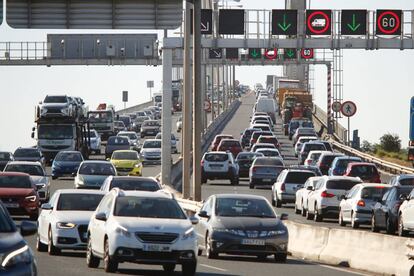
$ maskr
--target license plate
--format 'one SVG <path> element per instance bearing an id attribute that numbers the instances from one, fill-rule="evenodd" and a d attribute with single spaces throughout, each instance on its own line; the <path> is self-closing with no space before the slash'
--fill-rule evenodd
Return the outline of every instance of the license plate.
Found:
<path id="1" fill-rule="evenodd" d="M 7 208 L 18 208 L 19 206 L 19 204 L 17 203 L 4 203 L 4 206 Z"/>
<path id="2" fill-rule="evenodd" d="M 253 245 L 264 246 L 265 244 L 265 240 L 253 239 L 243 239 L 242 242 L 243 245 Z"/>
<path id="3" fill-rule="evenodd" d="M 169 252 L 171 251 L 171 247 L 169 245 L 155 244 L 144 244 L 143 249 L 143 251 L 161 252 Z"/>
<path id="4" fill-rule="evenodd" d="M 270 179 L 263 179 L 263 182 L 270 182 L 272 180 Z"/>

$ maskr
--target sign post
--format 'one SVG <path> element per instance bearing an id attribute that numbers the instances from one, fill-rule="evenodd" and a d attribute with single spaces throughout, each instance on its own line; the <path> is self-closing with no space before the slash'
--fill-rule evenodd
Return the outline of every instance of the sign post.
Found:
<path id="1" fill-rule="evenodd" d="M 410 131 L 409 135 L 410 141 L 414 141 L 414 95 L 411 99 L 410 104 Z"/>
<path id="2" fill-rule="evenodd" d="M 357 110 L 356 104 L 354 102 L 350 101 L 345 101 L 341 106 L 341 112 L 344 116 L 348 117 L 348 129 L 347 137 L 348 146 L 350 143 L 350 117 L 354 116 Z"/>
<path id="3" fill-rule="evenodd" d="M 126 108 L 126 104 L 128 101 L 128 91 L 123 91 L 122 94 L 122 100 L 124 103 L 124 109 Z"/>
<path id="4" fill-rule="evenodd" d="M 153 80 L 149 80 L 148 82 L 147 80 L 147 88 L 151 89 L 150 90 L 150 102 L 152 99 L 152 89 L 154 86 L 154 82 Z"/>

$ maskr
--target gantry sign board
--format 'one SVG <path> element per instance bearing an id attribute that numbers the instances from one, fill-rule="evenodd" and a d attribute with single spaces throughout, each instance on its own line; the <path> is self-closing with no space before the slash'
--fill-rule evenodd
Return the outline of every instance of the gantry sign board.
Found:
<path id="1" fill-rule="evenodd" d="M 299 56 L 301 60 L 307 60 L 314 59 L 314 49 L 305 48 L 298 50 L 294 48 L 281 49 L 273 48 L 264 48 L 266 49 L 258 48 L 248 48 L 246 57 L 249 59 L 256 59 L 277 60 L 293 60 L 298 59 Z M 240 55 L 239 54 L 239 48 L 226 48 L 224 53 L 223 48 L 210 48 L 209 51 L 209 59 L 220 59 L 224 58 L 229 59 L 238 59 Z"/>
<path id="2" fill-rule="evenodd" d="M 7 0 L 6 7 L 6 18 L 8 24 L 14 28 L 60 29 L 176 29 L 180 27 L 182 23 L 183 14 L 182 10 L 183 6 L 182 0 L 159 0 L 155 1 L 143 0 L 35 0 Z"/>

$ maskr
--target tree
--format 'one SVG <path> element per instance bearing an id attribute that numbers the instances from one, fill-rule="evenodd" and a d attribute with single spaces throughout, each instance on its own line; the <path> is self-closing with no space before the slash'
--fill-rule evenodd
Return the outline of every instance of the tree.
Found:
<path id="1" fill-rule="evenodd" d="M 372 144 L 366 140 L 364 140 L 362 141 L 361 150 L 364 152 L 372 152 L 374 151 L 374 147 L 373 144 Z"/>
<path id="2" fill-rule="evenodd" d="M 380 139 L 380 145 L 383 150 L 390 152 L 399 152 L 401 149 L 401 140 L 397 134 L 393 134 L 387 133 L 388 134 L 384 134 Z"/>

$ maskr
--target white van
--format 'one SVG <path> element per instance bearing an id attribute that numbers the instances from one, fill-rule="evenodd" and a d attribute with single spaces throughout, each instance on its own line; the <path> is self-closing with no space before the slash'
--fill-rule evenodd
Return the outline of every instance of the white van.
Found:
<path id="1" fill-rule="evenodd" d="M 266 98 L 259 98 L 255 106 L 255 112 L 266 112 L 271 118 L 274 123 L 276 122 L 276 117 L 275 115 L 276 111 L 276 107 L 274 99 Z"/>

